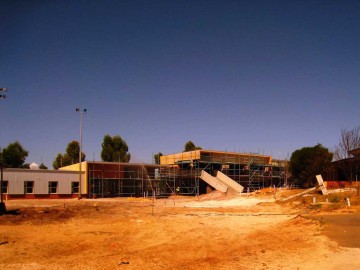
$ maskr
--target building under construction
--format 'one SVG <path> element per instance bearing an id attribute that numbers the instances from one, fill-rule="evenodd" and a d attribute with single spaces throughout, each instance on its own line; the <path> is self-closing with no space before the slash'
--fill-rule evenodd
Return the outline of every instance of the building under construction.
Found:
<path id="1" fill-rule="evenodd" d="M 195 151 L 184 152 L 171 155 L 160 156 L 160 164 L 169 167 L 162 167 L 160 175 L 164 179 L 172 177 L 175 182 L 175 186 L 180 188 L 180 194 L 197 195 L 207 193 L 215 188 L 207 180 L 204 172 L 216 178 L 219 172 L 225 175 L 231 180 L 242 186 L 245 191 L 251 191 L 265 187 L 274 186 L 281 186 L 287 183 L 287 164 L 285 161 L 273 160 L 271 156 L 245 153 L 227 152 L 208 150 L 193 150 Z"/>
<path id="2" fill-rule="evenodd" d="M 152 196 L 159 197 L 173 194 L 190 195 L 194 196 L 210 192 L 215 189 L 228 193 L 227 187 L 230 182 L 229 191 L 247 192 L 270 186 L 281 186 L 287 183 L 286 162 L 272 160 L 271 156 L 252 154 L 206 150 L 195 150 L 160 157 L 160 164 L 121 163 L 105 162 L 83 162 L 81 167 L 84 174 L 82 179 L 81 192 L 83 196 L 91 198 L 96 197 L 129 197 Z M 60 169 L 71 170 L 79 170 L 79 164 L 75 164 Z M 241 190 L 236 188 L 241 185 Z M 223 176 L 227 179 L 222 180 Z"/>

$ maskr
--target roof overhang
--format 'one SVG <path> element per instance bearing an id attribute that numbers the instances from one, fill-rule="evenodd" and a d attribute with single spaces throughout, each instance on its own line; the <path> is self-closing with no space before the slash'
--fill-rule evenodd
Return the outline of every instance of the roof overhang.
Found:
<path id="1" fill-rule="evenodd" d="M 360 155 L 360 148 L 358 148 L 354 149 L 347 152 L 355 157 L 359 157 Z"/>

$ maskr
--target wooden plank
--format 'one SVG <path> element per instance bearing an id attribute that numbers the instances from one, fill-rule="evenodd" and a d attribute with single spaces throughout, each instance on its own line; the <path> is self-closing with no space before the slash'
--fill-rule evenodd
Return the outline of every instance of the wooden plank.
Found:
<path id="1" fill-rule="evenodd" d="M 309 189 L 308 189 L 300 193 L 293 195 L 290 196 L 285 198 L 279 199 L 279 201 L 286 201 L 299 196 L 303 195 L 316 190 L 316 187 L 314 187 Z"/>

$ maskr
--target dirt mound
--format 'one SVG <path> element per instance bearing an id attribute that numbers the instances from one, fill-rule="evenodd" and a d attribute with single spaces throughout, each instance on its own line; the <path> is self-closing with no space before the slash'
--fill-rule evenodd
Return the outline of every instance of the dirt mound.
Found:
<path id="1" fill-rule="evenodd" d="M 210 200 L 223 199 L 230 198 L 231 196 L 231 195 L 226 194 L 222 192 L 215 190 L 210 193 L 206 194 L 203 194 L 198 197 L 200 201 Z"/>

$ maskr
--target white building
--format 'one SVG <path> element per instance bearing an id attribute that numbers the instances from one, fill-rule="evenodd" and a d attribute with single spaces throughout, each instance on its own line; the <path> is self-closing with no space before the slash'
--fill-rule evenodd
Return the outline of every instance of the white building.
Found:
<path id="1" fill-rule="evenodd" d="M 5 168 L 3 171 L 3 183 L 2 187 L 3 199 L 18 199 L 27 198 L 31 199 L 42 198 L 67 198 L 78 197 L 79 185 L 79 172 L 73 171 L 68 171 L 32 169 L 25 169 Z"/>

